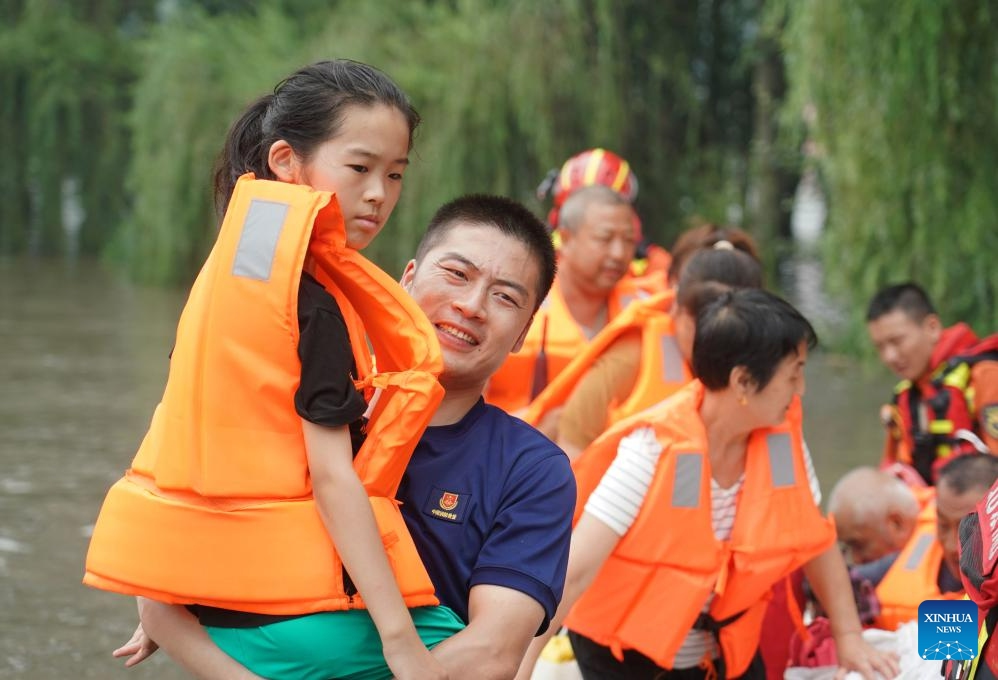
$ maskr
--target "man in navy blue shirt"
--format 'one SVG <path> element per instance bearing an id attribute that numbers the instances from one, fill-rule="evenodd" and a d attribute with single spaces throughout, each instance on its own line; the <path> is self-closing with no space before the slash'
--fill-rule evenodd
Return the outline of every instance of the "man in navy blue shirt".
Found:
<path id="1" fill-rule="evenodd" d="M 452 677 L 513 678 L 531 638 L 546 628 L 560 601 L 564 584 L 576 491 L 568 459 L 556 446 L 527 424 L 484 402 L 482 395 L 487 382 L 509 353 L 520 348 L 534 314 L 550 288 L 555 272 L 554 251 L 545 226 L 523 206 L 502 197 L 474 195 L 460 198 L 442 207 L 435 215 L 401 281 L 437 330 L 445 365 L 440 381 L 447 393 L 411 459 L 398 494 L 404 516 L 442 604 L 456 611 L 468 626 L 432 650 Z M 226 677 L 228 657 L 218 660 L 219 651 L 188 638 L 174 657 L 203 677 Z M 156 649 L 138 630 L 130 643 L 115 652 L 133 665 Z M 180 629 L 169 632 L 176 644 Z"/>
<path id="2" fill-rule="evenodd" d="M 446 366 L 440 380 L 447 393 L 412 457 L 399 490 L 402 511 L 442 603 L 457 612 L 469 626 L 433 650 L 453 677 L 512 677 L 532 636 L 546 628 L 562 596 L 576 488 L 566 455 L 532 427 L 483 401 L 482 394 L 488 379 L 522 342 L 537 308 L 546 295 L 554 276 L 554 255 L 548 234 L 525 208 L 507 199 L 471 195 L 444 206 L 432 220 L 413 260 L 407 265 L 401 281 L 436 328 Z"/>

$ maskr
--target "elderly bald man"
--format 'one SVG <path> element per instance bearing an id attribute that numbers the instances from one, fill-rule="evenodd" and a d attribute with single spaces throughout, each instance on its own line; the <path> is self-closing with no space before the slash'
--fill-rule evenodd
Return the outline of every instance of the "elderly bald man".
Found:
<path id="1" fill-rule="evenodd" d="M 904 547 L 914 531 L 920 508 L 920 504 L 911 489 L 895 476 L 871 467 L 861 467 L 853 470 L 842 477 L 832 490 L 829 502 L 829 511 L 834 517 L 839 540 L 845 547 L 847 559 L 853 564 L 865 564 L 899 551 Z"/>

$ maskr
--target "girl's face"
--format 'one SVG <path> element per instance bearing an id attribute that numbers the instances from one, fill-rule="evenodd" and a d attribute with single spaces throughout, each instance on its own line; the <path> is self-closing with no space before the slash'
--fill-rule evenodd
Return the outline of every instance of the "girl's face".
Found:
<path id="1" fill-rule="evenodd" d="M 344 110 L 343 119 L 336 135 L 319 145 L 309 159 L 303 162 L 282 139 L 271 147 L 271 168 L 280 179 L 310 186 L 318 190 L 335 192 L 345 221 L 347 246 L 356 249 L 365 248 L 380 231 L 396 205 L 401 191 L 403 174 L 409 162 L 408 157 L 410 132 L 405 116 L 394 107 L 382 104 L 371 105 L 350 105 Z M 283 144 L 287 147 L 283 157 L 278 146 Z M 281 157 L 287 159 L 282 169 Z M 275 168 L 275 148 L 278 162 Z"/>

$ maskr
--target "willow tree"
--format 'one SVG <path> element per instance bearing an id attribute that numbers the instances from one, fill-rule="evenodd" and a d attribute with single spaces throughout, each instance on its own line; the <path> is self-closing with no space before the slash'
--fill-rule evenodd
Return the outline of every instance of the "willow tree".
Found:
<path id="1" fill-rule="evenodd" d="M 947 321 L 963 318 L 974 323 L 979 331 L 992 331 L 998 323 L 998 280 L 994 265 L 998 244 L 998 194 L 995 190 L 995 160 L 998 156 L 998 39 L 998 15 L 993 4 L 966 0 L 942 3 L 907 0 L 891 3 L 861 0 L 846 3 L 811 1 L 787 3 L 789 19 L 785 39 L 793 92 L 791 111 L 811 104 L 818 114 L 812 131 L 828 193 L 827 276 L 831 287 L 849 301 L 858 320 L 870 296 L 884 284 L 912 278 L 923 284 L 938 303 Z"/>
<path id="2" fill-rule="evenodd" d="M 533 192 L 548 170 L 579 150 L 598 145 L 613 149 L 630 159 L 643 184 L 638 206 L 651 235 L 667 244 L 691 214 L 724 219 L 730 206 L 744 204 L 752 123 L 752 59 L 741 52 L 756 39 L 744 25 L 760 8 L 757 0 L 662 3 L 646 0 L 457 0 L 453 2 L 387 0 L 377 3 L 348 0 L 333 3 L 289 0 L 261 11 L 246 11 L 244 3 L 214 2 L 211 16 L 184 3 L 178 14 L 158 27 L 147 44 L 132 120 L 136 146 L 129 186 L 135 197 L 135 213 L 121 234 L 116 246 L 145 278 L 187 280 L 214 235 L 207 178 L 227 125 L 246 103 L 300 64 L 321 58 L 347 57 L 371 63 L 391 74 L 409 94 L 423 118 L 399 207 L 387 227 L 393 237 L 376 239 L 368 254 L 396 273 L 411 252 L 426 220 L 437 206 L 463 192 L 484 191 L 514 196 L 542 212 Z M 300 21 L 302 2 L 309 9 L 307 22 Z"/>
<path id="3" fill-rule="evenodd" d="M 127 186 L 135 204 L 110 247 L 114 256 L 128 267 L 136 279 L 157 282 L 187 282 L 200 265 L 214 237 L 217 225 L 211 193 L 213 167 L 228 127 L 246 104 L 269 89 L 303 60 L 296 33 L 299 27 L 278 10 L 265 10 L 260 14 L 221 15 L 210 16 L 196 7 L 179 13 L 158 26 L 142 45 L 143 69 L 134 93 L 130 122 L 133 136 L 133 155 Z"/>
<path id="4" fill-rule="evenodd" d="M 461 190 L 491 190 L 509 194 L 531 203 L 536 185 L 546 172 L 582 149 L 604 145 L 628 158 L 642 183 L 637 206 L 650 237 L 668 245 L 693 217 L 722 221 L 744 218 L 753 130 L 755 62 L 759 59 L 757 23 L 763 6 L 759 0 L 664 3 L 651 0 L 554 0 L 550 2 L 466 0 L 452 4 L 428 4 L 431 10 L 410 40 L 396 40 L 392 69 L 416 95 L 427 122 L 419 153 L 433 167 L 419 177 L 420 189 L 403 195 L 406 207 L 420 201 L 420 220 L 434 204 Z M 400 243 L 379 243 L 373 247 L 394 247 L 398 259 Z M 382 15 L 380 30 L 392 23 Z"/>
<path id="5" fill-rule="evenodd" d="M 0 31 L 0 186 L 4 186 L 4 200 L 0 206 L 0 252 L 58 253 L 74 247 L 90 253 L 100 251 L 121 214 L 127 199 L 121 188 L 128 163 L 128 142 L 125 116 L 129 107 L 128 88 L 134 76 L 133 39 L 152 11 L 153 2 L 126 2 L 111 0 L 95 3 L 79 3 L 66 0 L 9 0 L 3 4 Z M 63 209 L 71 199 L 79 202 L 80 216 L 64 216 Z"/>

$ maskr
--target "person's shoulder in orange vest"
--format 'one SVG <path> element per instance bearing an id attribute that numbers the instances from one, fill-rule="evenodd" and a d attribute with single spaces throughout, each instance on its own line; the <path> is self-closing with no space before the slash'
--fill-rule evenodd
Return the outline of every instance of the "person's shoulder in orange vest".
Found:
<path id="1" fill-rule="evenodd" d="M 666 398 L 691 379 L 690 363 L 696 319 L 700 311 L 725 292 L 732 289 L 762 287 L 762 269 L 759 260 L 725 240 L 689 255 L 678 291 L 665 290 L 633 303 L 613 320 L 534 401 L 527 414 L 528 421 L 543 426 L 572 459 L 609 426 Z"/>
<path id="2" fill-rule="evenodd" d="M 558 231 L 560 241 L 557 282 L 535 319 L 520 350 L 509 356 L 498 372 L 491 378 L 486 393 L 486 400 L 511 413 L 519 414 L 630 301 L 646 295 L 647 283 L 637 279 L 624 283 L 635 246 L 633 231 L 634 209 L 627 199 L 604 185 L 593 185 L 578 189 L 569 195 L 561 209 Z"/>
<path id="3" fill-rule="evenodd" d="M 785 302 L 761 290 L 736 290 L 722 296 L 706 309 L 698 325 L 692 364 L 699 378 L 657 406 L 611 428 L 575 462 L 580 495 L 586 496 L 594 478 L 599 480 L 575 528 L 568 580 L 576 586 L 561 608 L 571 612 L 565 624 L 595 654 L 628 668 L 628 655 L 648 668 L 685 668 L 690 662 L 685 639 L 714 636 L 727 669 L 735 676 L 746 672 L 757 652 L 762 620 L 772 586 L 799 566 L 809 563 L 821 590 L 831 601 L 841 630 L 859 630 L 859 622 L 846 604 L 851 595 L 827 586 L 845 577 L 841 561 L 836 558 L 833 525 L 820 514 L 810 484 L 800 426 L 801 371 L 816 337 L 806 320 Z M 894 673 L 893 665 L 857 639 L 839 635 L 846 667 L 867 662 Z M 731 489 L 737 484 L 741 495 L 730 532 L 713 518 L 714 488 Z M 655 626 L 667 598 L 673 611 L 668 626 Z M 731 346 L 747 341 L 746 359 L 732 357 Z M 650 463 L 634 466 L 646 472 L 628 474 L 628 461 Z M 777 486 L 783 512 L 773 512 Z M 786 350 L 761 352 L 776 341 Z M 724 443 L 727 456 L 719 457 L 715 446 Z M 746 339 L 745 325 L 759 329 Z M 614 483 L 628 476 L 637 484 Z M 745 554 L 746 560 L 731 560 L 731 554 Z M 682 593 L 666 586 L 683 583 Z"/>

